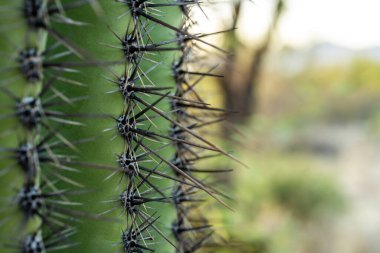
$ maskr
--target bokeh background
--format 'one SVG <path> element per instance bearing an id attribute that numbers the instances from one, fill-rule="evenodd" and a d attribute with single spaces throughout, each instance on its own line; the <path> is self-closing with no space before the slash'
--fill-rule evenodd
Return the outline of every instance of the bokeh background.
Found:
<path id="1" fill-rule="evenodd" d="M 236 213 L 224 213 L 227 233 L 242 247 L 227 249 L 220 252 L 285 252 L 314 253 L 345 252 L 349 253 L 380 252 L 380 217 L 379 213 L 380 193 L 379 127 L 380 99 L 380 36 L 375 25 L 379 22 L 380 2 L 369 1 L 257 0 L 231 3 L 209 8 L 215 11 L 208 16 L 212 29 L 238 28 L 226 34 L 219 42 L 235 54 L 229 57 L 221 72 L 227 77 L 214 84 L 225 99 L 219 102 L 240 113 L 230 116 L 227 127 L 227 143 L 250 168 L 246 170 L 230 165 L 236 169 L 233 178 L 228 180 L 236 202 Z M 234 133 L 229 124 L 233 125 L 242 133 L 229 135 Z"/>

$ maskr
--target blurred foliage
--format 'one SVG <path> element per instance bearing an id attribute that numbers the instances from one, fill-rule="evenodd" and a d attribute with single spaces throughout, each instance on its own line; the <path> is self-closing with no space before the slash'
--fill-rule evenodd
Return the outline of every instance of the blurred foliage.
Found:
<path id="1" fill-rule="evenodd" d="M 303 243 L 294 243 L 304 232 L 304 225 L 310 222 L 316 224 L 332 217 L 344 209 L 344 199 L 335 181 L 319 170 L 308 157 L 297 155 L 287 155 L 283 153 L 276 153 L 270 150 L 261 151 L 256 154 L 250 154 L 252 168 L 248 171 L 239 171 L 235 179 L 236 213 L 232 215 L 226 214 L 226 220 L 233 229 L 229 229 L 229 233 L 239 246 L 239 252 L 296 252 Z"/>
<path id="2" fill-rule="evenodd" d="M 227 224 L 226 232 L 236 245 L 218 250 L 218 252 L 251 252 L 255 253 L 318 252 L 318 237 L 322 236 L 335 220 L 344 215 L 350 206 L 350 200 L 346 198 L 343 187 L 335 176 L 333 168 L 330 168 L 314 150 L 308 151 L 308 143 L 304 139 L 306 130 L 322 124 L 331 124 L 343 127 L 348 123 L 359 123 L 363 131 L 371 131 L 372 136 L 379 136 L 380 116 L 380 63 L 369 59 L 357 58 L 352 61 L 338 65 L 322 66 L 311 65 L 298 74 L 290 76 L 280 72 L 275 75 L 270 72 L 264 73 L 262 80 L 263 84 L 259 93 L 260 107 L 251 125 L 242 130 L 247 136 L 238 138 L 234 151 L 250 166 L 249 170 L 238 168 L 232 183 L 235 189 L 230 189 L 234 202 L 235 213 L 223 213 L 224 220 Z M 292 142 L 301 143 L 297 150 L 291 151 Z M 324 134 L 315 132 L 315 139 Z M 240 151 L 247 147 L 248 151 Z"/>
<path id="3" fill-rule="evenodd" d="M 316 219 L 329 212 L 339 210 L 342 206 L 343 201 L 335 184 L 326 176 L 316 175 L 306 171 L 297 171 L 297 167 L 288 171 L 282 171 L 274 175 L 270 183 L 269 188 L 271 192 L 272 201 L 288 211 L 298 219 L 303 220 Z"/>
<path id="4" fill-rule="evenodd" d="M 257 124 L 275 124 L 277 127 L 273 134 L 276 134 L 276 130 L 283 132 L 284 128 L 291 130 L 295 126 L 302 127 L 324 121 L 340 123 L 358 120 L 368 122 L 374 120 L 379 112 L 380 86 L 378 85 L 380 78 L 380 63 L 373 60 L 361 58 L 356 58 L 349 62 L 332 65 L 320 66 L 313 64 L 306 65 L 301 73 L 293 75 L 282 73 L 280 69 L 275 75 L 272 73 L 264 73 L 262 79 L 263 84 L 259 93 L 260 102 L 258 114 L 255 116 L 261 119 L 253 123 L 252 128 L 261 127 Z"/>
<path id="5" fill-rule="evenodd" d="M 312 150 L 307 153 L 309 143 L 303 139 L 305 130 L 323 124 L 339 125 L 342 129 L 348 123 L 359 123 L 363 131 L 371 131 L 372 137 L 379 136 L 380 115 L 380 63 L 369 59 L 357 58 L 350 62 L 326 66 L 309 65 L 301 73 L 290 76 L 281 72 L 274 74 L 269 72 L 263 74 L 261 90 L 259 92 L 260 108 L 251 125 L 245 128 L 246 137 L 238 139 L 242 141 L 234 147 L 248 147 L 248 151 L 239 151 L 239 156 L 251 166 L 249 170 L 237 169 L 233 183 L 234 189 L 232 194 L 236 200 L 235 207 L 236 213 L 232 214 L 224 213 L 224 219 L 228 225 L 227 232 L 238 246 L 222 249 L 217 252 L 250 252 L 254 253 L 319 252 L 318 237 L 322 236 L 335 220 L 346 213 L 350 203 L 332 169 Z M 299 143 L 299 148 L 292 151 L 289 146 L 294 142 Z M 314 132 L 315 139 L 324 133 Z"/>

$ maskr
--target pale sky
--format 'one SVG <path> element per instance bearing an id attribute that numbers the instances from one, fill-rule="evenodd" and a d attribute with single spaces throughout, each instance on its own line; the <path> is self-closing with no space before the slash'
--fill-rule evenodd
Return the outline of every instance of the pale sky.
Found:
<path id="1" fill-rule="evenodd" d="M 297 46 L 307 46 L 315 42 L 329 42 L 354 49 L 358 49 L 373 46 L 380 46 L 380 0 L 286 0 L 287 4 L 286 12 L 283 16 L 279 26 L 276 41 L 286 45 Z M 247 42 L 251 42 L 266 30 L 272 14 L 274 0 L 248 0 L 244 2 L 241 20 L 237 27 L 242 38 Z M 208 18 L 207 20 L 201 12 L 197 18 L 201 19 L 202 28 L 211 31 L 219 30 L 216 26 L 220 25 L 221 20 L 230 15 L 229 6 L 226 1 L 222 1 L 221 3 L 214 5 L 213 9 L 218 9 L 215 13 L 208 13 Z"/>
<path id="2" fill-rule="evenodd" d="M 283 43 L 298 46 L 303 46 L 318 41 L 327 41 L 351 48 L 362 48 L 372 46 L 380 45 L 380 0 L 287 0 L 287 8 L 285 13 L 278 28 L 278 39 Z M 244 13 L 238 28 L 243 36 L 248 39 L 256 38 L 265 28 L 269 21 L 272 8 L 273 0 L 253 0 L 253 2 L 246 2 L 243 8 Z"/>

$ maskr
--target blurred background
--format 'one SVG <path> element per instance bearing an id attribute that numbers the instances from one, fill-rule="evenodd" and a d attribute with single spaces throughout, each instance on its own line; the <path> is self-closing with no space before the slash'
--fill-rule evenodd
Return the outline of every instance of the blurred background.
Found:
<path id="1" fill-rule="evenodd" d="M 235 214 L 227 211 L 221 214 L 227 225 L 224 232 L 233 238 L 237 245 L 219 252 L 322 253 L 336 252 L 355 253 L 369 253 L 380 252 L 380 214 L 380 130 L 380 35 L 376 26 L 380 21 L 380 2 L 368 0 L 363 1 L 325 0 L 256 0 L 221 4 L 206 10 L 207 18 L 200 12 L 198 17 L 210 26 L 201 25 L 200 29 L 218 31 L 237 27 L 213 41 L 225 46 L 231 54 L 219 71 L 226 77 L 214 83 L 213 88 L 224 97 L 217 102 L 238 113 L 230 115 L 223 131 L 228 147 L 251 168 L 247 169 L 231 164 L 235 171 L 233 178 L 225 179 L 235 200 Z"/>

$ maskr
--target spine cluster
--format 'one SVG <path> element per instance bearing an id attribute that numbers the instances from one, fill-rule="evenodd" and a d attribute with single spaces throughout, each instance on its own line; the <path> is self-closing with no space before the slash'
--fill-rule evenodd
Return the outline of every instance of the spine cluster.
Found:
<path id="1" fill-rule="evenodd" d="M 69 78 L 66 73 L 77 72 L 76 63 L 65 60 L 71 55 L 82 57 L 79 49 L 67 38 L 54 29 L 54 24 L 58 22 L 67 25 L 79 25 L 83 24 L 69 18 L 70 10 L 85 5 L 86 1 L 80 0 L 62 3 L 54 0 L 22 0 L 10 2 L 2 11 L 6 10 L 21 20 L 26 32 L 19 41 L 10 41 L 15 38 L 7 35 L 17 31 L 5 31 L 1 36 L 9 41 L 10 47 L 17 51 L 10 52 L 10 62 L 2 76 L 12 75 L 0 87 L 3 96 L 9 103 L 8 110 L 1 116 L 3 124 L 8 126 L 6 133 L 1 135 L 1 151 L 2 162 L 10 165 L 3 168 L 1 172 L 2 180 L 9 182 L 9 187 L 18 188 L 16 196 L 12 197 L 8 204 L 3 205 L 7 208 L 2 217 L 1 225 L 7 232 L 5 240 L 0 251 L 5 252 L 16 248 L 18 252 L 29 253 L 44 253 L 59 249 L 66 249 L 74 244 L 68 239 L 75 231 L 74 221 L 79 218 L 78 213 L 73 211 L 73 207 L 79 204 L 69 200 L 69 195 L 78 193 L 76 189 L 82 185 L 70 178 L 70 173 L 75 173 L 73 152 L 77 150 L 77 145 L 84 140 L 69 141 L 65 136 L 66 129 L 82 124 L 76 120 L 84 115 L 64 113 L 66 105 L 72 106 L 84 98 L 67 96 L 63 90 L 71 90 L 68 87 L 82 84 Z M 23 214 L 20 222 L 17 213 Z M 13 147 L 2 145 L 13 143 Z M 19 136 L 15 141 L 13 136 Z"/>

